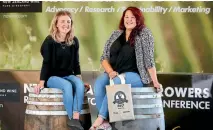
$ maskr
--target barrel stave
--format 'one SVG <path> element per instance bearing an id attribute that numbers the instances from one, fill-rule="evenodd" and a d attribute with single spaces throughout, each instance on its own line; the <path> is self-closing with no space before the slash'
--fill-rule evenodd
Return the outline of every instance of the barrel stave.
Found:
<path id="1" fill-rule="evenodd" d="M 44 89 L 43 89 L 39 95 L 34 94 L 33 91 L 30 91 L 25 114 L 25 130 L 70 130 L 70 129 L 67 125 L 68 116 L 63 103 L 63 95 L 62 91 L 58 89 L 46 88 Z M 91 125 L 91 116 L 89 111 L 87 110 L 89 109 L 88 100 L 86 96 L 85 95 L 82 113 L 80 117 L 80 120 L 84 122 L 84 126 L 85 130 L 88 130 Z"/>

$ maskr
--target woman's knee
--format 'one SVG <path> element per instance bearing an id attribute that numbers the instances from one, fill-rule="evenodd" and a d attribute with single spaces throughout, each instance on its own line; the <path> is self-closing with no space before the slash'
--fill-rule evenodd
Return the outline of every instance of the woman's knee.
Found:
<path id="1" fill-rule="evenodd" d="M 84 82 L 78 77 L 73 75 L 69 75 L 71 76 L 67 76 L 69 77 L 65 79 L 67 79 L 74 83 L 76 85 L 82 88 L 84 87 Z"/>
<path id="2" fill-rule="evenodd" d="M 59 79 L 59 77 L 55 76 L 51 76 L 47 81 L 47 86 L 51 86 L 51 85 L 56 83 Z"/>
<path id="3" fill-rule="evenodd" d="M 70 82 L 70 84 L 75 85 L 73 86 L 76 91 L 77 88 L 78 92 L 79 92 L 79 91 L 84 93 L 85 87 L 84 86 L 84 82 L 78 77 L 74 75 L 69 75 L 71 76 L 65 77 L 66 80 Z"/>
<path id="4" fill-rule="evenodd" d="M 126 72 L 125 74 L 125 78 L 137 80 L 141 79 L 139 74 L 134 72 Z"/>
<path id="5" fill-rule="evenodd" d="M 128 72 L 126 73 L 125 74 L 125 79 L 127 84 L 131 84 L 133 88 L 134 87 L 142 87 L 143 85 L 143 83 L 139 74 L 137 73 L 132 72 Z"/>
<path id="6" fill-rule="evenodd" d="M 62 78 L 57 76 L 52 76 L 48 79 L 47 83 L 47 87 L 54 88 L 65 89 L 63 88 L 73 87 L 69 85 L 71 85 L 69 82 Z"/>

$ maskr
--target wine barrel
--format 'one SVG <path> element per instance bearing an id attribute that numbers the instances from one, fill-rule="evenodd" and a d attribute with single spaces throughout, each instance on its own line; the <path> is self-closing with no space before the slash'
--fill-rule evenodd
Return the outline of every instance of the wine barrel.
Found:
<path id="1" fill-rule="evenodd" d="M 40 93 L 39 95 L 33 93 L 32 89 L 29 93 L 25 114 L 25 120 L 24 129 L 27 130 L 69 130 L 71 129 L 67 126 L 67 122 L 68 118 L 67 113 L 64 107 L 63 100 L 63 94 L 61 90 L 53 88 L 44 88 Z M 84 130 L 88 130 L 91 125 L 91 116 L 90 114 L 88 101 L 86 95 L 85 98 L 83 106 L 81 113 L 80 119 L 83 123 Z"/>
<path id="2" fill-rule="evenodd" d="M 112 130 L 157 130 L 165 130 L 165 123 L 163 106 L 162 102 L 161 93 L 156 93 L 156 91 L 154 87 L 143 87 L 139 88 L 132 88 L 132 94 L 133 106 L 134 110 L 135 120 L 111 123 L 112 127 Z"/>

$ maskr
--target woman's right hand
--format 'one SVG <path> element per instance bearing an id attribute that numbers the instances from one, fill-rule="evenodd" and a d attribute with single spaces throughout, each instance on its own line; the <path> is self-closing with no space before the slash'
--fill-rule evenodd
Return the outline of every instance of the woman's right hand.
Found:
<path id="1" fill-rule="evenodd" d="M 115 77 L 119 74 L 115 71 L 113 71 L 109 73 L 110 80 L 111 79 L 115 78 Z"/>
<path id="2" fill-rule="evenodd" d="M 44 85 L 42 84 L 38 84 L 38 85 L 34 87 L 34 92 L 35 94 L 39 94 L 41 89 L 45 88 L 44 87 Z"/>

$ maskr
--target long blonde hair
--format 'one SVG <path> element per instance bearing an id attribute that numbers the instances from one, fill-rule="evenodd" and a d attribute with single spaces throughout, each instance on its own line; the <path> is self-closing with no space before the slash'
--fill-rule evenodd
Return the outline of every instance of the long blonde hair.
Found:
<path id="1" fill-rule="evenodd" d="M 58 20 L 59 17 L 62 16 L 69 16 L 71 20 L 71 29 L 66 35 L 65 39 L 65 43 L 68 45 L 72 45 L 74 42 L 73 43 L 74 33 L 73 22 L 71 14 L 69 11 L 58 11 L 53 18 L 49 29 L 49 32 L 53 39 L 57 42 L 59 42 L 57 38 L 58 34 L 57 24 Z"/>

